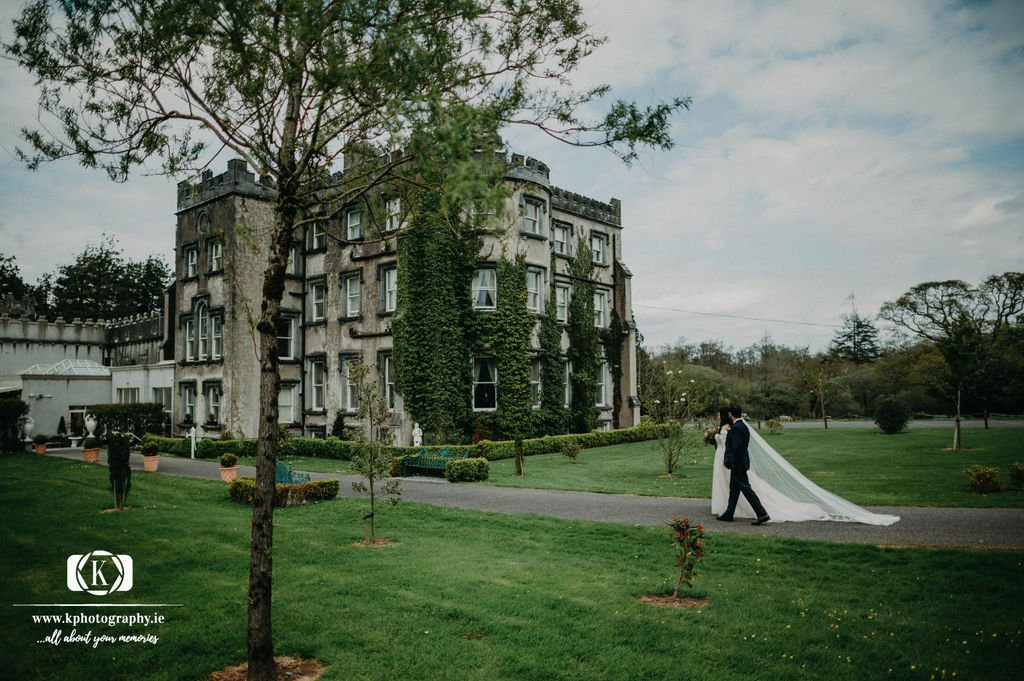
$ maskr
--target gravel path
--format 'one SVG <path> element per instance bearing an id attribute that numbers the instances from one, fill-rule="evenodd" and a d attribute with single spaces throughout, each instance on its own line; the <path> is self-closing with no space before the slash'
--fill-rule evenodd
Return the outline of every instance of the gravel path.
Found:
<path id="1" fill-rule="evenodd" d="M 1024 549 L 1024 509 L 925 508 L 921 507 L 873 507 L 877 512 L 900 515 L 901 521 L 888 527 L 832 522 L 772 523 L 757 527 L 742 519 L 728 524 L 716 521 L 711 513 L 709 499 L 651 497 L 497 487 L 471 484 L 451 484 L 441 478 L 404 478 L 402 500 L 422 503 L 499 513 L 524 514 L 635 525 L 661 525 L 676 515 L 703 523 L 710 532 L 763 535 L 827 541 L 884 545 Z M 162 456 L 159 473 L 219 481 L 219 464 L 215 461 L 195 460 Z M 339 497 L 355 497 L 350 485 L 357 477 L 310 473 L 312 479 L 341 478 Z M 48 455 L 81 460 L 79 449 L 49 450 Z M 132 454 L 132 467 L 142 469 L 142 456 Z M 254 475 L 254 468 L 242 466 L 239 475 Z M 101 451 L 100 464 L 106 464 L 105 451 Z"/>

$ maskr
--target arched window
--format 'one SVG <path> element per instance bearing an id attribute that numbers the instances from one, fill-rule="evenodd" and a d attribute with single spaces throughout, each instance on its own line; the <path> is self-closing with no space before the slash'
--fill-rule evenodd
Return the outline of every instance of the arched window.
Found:
<path id="1" fill-rule="evenodd" d="M 198 355 L 199 359 L 205 359 L 209 357 L 209 343 L 210 339 L 209 328 L 209 312 L 208 307 L 204 301 L 197 304 L 195 314 L 199 348 Z"/>

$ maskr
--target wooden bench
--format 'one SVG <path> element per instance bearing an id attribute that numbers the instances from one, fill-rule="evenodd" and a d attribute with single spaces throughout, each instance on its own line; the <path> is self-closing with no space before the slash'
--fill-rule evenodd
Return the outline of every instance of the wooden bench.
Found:
<path id="1" fill-rule="evenodd" d="M 287 484 L 300 484 L 310 481 L 310 477 L 307 473 L 296 472 L 288 465 L 282 462 L 278 461 L 276 465 L 275 474 L 275 479 L 276 483 Z"/>
<path id="2" fill-rule="evenodd" d="M 421 448 L 417 454 L 404 456 L 401 460 L 401 477 L 420 474 L 443 477 L 448 461 L 465 458 L 467 454 L 459 452 L 453 452 L 450 448 L 446 447 L 439 451 L 431 451 Z"/>

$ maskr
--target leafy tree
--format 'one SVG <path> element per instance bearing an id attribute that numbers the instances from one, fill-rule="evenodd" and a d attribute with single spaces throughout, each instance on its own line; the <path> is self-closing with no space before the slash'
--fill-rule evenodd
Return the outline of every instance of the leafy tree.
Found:
<path id="1" fill-rule="evenodd" d="M 807 357 L 802 364 L 804 372 L 803 381 L 811 396 L 812 414 L 816 405 L 820 405 L 824 427 L 828 429 L 828 411 L 829 399 L 832 398 L 842 371 L 841 365 L 833 355 L 824 353 L 814 357 Z"/>
<path id="2" fill-rule="evenodd" d="M 578 0 L 286 0 L 277 3 L 221 2 L 214 0 L 81 0 L 60 4 L 54 17 L 47 0 L 34 0 L 15 21 L 15 38 L 4 51 L 40 83 L 40 108 L 60 124 L 22 132 L 30 150 L 17 153 L 33 169 L 45 161 L 73 156 L 121 181 L 137 166 L 159 159 L 166 174 L 190 172 L 209 164 L 221 149 L 235 153 L 277 189 L 259 312 L 254 315 L 260 371 L 260 424 L 250 569 L 248 667 L 249 679 L 270 679 L 274 672 L 271 620 L 273 509 L 279 379 L 276 331 L 293 234 L 315 220 L 331 219 L 375 187 L 420 185 L 440 191 L 446 203 L 467 203 L 488 191 L 476 152 L 489 148 L 502 125 L 526 124 L 573 145 L 607 147 L 629 162 L 641 146 L 670 147 L 669 117 L 690 103 L 681 97 L 643 109 L 622 100 L 613 102 L 605 116 L 587 120 L 579 112 L 589 111 L 608 88 L 572 89 L 571 74 L 602 41 L 586 26 Z"/>
<path id="3" fill-rule="evenodd" d="M 1012 337 L 1024 307 L 1024 273 L 1010 272 L 989 277 L 976 288 L 958 280 L 922 283 L 912 288 L 896 300 L 884 303 L 879 316 L 935 345 L 944 363 L 933 373 L 933 386 L 951 402 L 955 412 L 954 449 L 962 449 L 961 414 L 965 398 L 973 398 L 986 405 L 1003 379 L 1001 367 L 1004 354 L 1013 355 L 1005 340 Z"/>
<path id="4" fill-rule="evenodd" d="M 6 256 L 0 253 L 0 311 L 11 312 L 22 307 L 26 301 L 30 288 L 22 279 L 20 271 L 14 256 Z"/>
<path id="5" fill-rule="evenodd" d="M 830 352 L 841 359 L 847 360 L 859 365 L 869 363 L 877 359 L 881 352 L 878 330 L 870 320 L 863 317 L 855 310 L 850 314 L 842 317 L 844 323 L 842 328 L 836 332 L 831 343 Z"/>
<path id="6" fill-rule="evenodd" d="M 170 267 L 161 259 L 153 254 L 143 261 L 132 261 L 125 258 L 114 237 L 104 234 L 99 244 L 88 244 L 71 264 L 61 266 L 56 277 L 41 279 L 39 290 L 46 302 L 45 307 L 46 313 L 61 316 L 68 320 L 76 318 L 115 319 L 132 315 L 151 313 L 162 309 L 164 292 L 171 279 Z"/>
<path id="7" fill-rule="evenodd" d="M 358 493 L 369 492 L 370 510 L 364 521 L 369 520 L 367 541 L 372 544 L 377 542 L 375 530 L 376 497 L 378 493 L 376 483 L 389 475 L 391 460 L 385 447 L 391 440 L 391 432 L 387 425 L 390 417 L 389 406 L 378 385 L 369 379 L 372 367 L 357 362 L 350 369 L 350 379 L 358 386 L 359 400 L 357 415 L 364 425 L 362 436 L 364 445 L 351 459 L 351 467 L 354 472 L 366 478 L 367 482 L 354 481 L 351 488 Z M 397 479 L 390 479 L 380 489 L 379 495 L 390 497 L 389 502 L 396 505 L 401 494 L 401 484 Z"/>

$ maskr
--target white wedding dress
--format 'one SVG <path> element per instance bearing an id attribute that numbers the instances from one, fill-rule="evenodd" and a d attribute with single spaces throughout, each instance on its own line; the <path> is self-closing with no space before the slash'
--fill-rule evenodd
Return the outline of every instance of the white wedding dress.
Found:
<path id="1" fill-rule="evenodd" d="M 821 488 L 809 480 L 768 444 L 755 429 L 750 428 L 749 450 L 751 467 L 748 474 L 751 486 L 774 522 L 795 522 L 817 520 L 860 523 L 874 525 L 891 525 L 899 520 L 898 516 L 873 513 Z M 712 513 L 718 515 L 724 512 L 728 504 L 730 472 L 724 465 L 725 443 L 728 428 L 724 427 L 715 435 L 716 445 L 713 468 Z M 735 517 L 755 518 L 755 514 L 746 499 L 741 495 L 735 510 Z"/>

